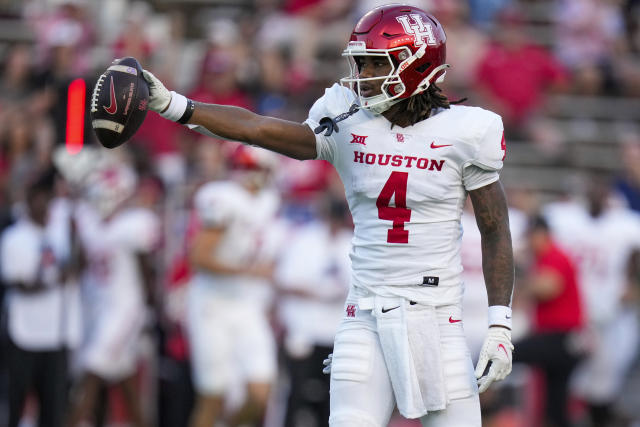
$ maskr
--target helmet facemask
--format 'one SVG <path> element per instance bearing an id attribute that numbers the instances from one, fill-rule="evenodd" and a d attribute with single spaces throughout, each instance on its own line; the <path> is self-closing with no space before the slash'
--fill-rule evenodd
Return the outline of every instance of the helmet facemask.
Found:
<path id="1" fill-rule="evenodd" d="M 427 48 L 426 44 L 414 53 L 406 46 L 401 46 L 389 49 L 366 49 L 364 41 L 351 41 L 341 55 L 348 59 L 350 76 L 341 79 L 340 82 L 355 92 L 359 100 L 361 108 L 371 111 L 376 114 L 381 114 L 397 103 L 412 96 L 427 90 L 434 76 L 440 73 L 435 82 L 439 83 L 443 81 L 446 73 L 445 69 L 450 66 L 446 63 L 434 68 L 417 86 L 412 93 L 407 93 L 407 87 L 403 81 L 402 75 L 407 72 L 415 73 L 417 68 L 423 67 L 428 68 L 430 64 L 420 64 L 415 62 L 423 57 Z M 360 78 L 359 69 L 356 57 L 373 56 L 386 58 L 391 66 L 391 70 L 388 75 L 376 77 Z M 382 80 L 381 93 L 370 97 L 361 97 L 361 83 Z"/>

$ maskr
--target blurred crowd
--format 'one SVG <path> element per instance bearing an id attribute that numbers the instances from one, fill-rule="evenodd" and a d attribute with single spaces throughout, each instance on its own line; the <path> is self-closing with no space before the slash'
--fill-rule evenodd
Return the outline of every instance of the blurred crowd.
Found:
<path id="1" fill-rule="evenodd" d="M 322 360 L 331 350 L 334 329 L 344 314 L 343 301 L 349 286 L 348 255 L 351 226 L 341 186 L 331 167 L 323 161 L 300 162 L 275 156 L 268 159 L 236 143 L 207 138 L 149 112 L 143 126 L 126 146 L 110 151 L 100 148 L 91 129 L 87 105 L 96 79 L 115 57 L 133 56 L 171 88 L 199 101 L 235 105 L 289 120 L 304 121 L 311 104 L 337 79 L 347 74 L 346 61 L 339 57 L 354 23 L 363 13 L 387 0 L 261 0 L 230 2 L 91 0 L 27 0 L 1 2 L 0 61 L 0 270 L 2 302 L 2 342 L 0 349 L 0 425 L 35 425 L 39 412 L 42 425 L 92 425 L 189 426 L 217 411 L 228 425 L 321 426 L 328 420 L 328 377 L 321 374 Z M 485 426 L 640 426 L 640 327 L 640 122 L 620 137 L 623 164 L 613 174 L 590 171 L 583 183 L 560 184 L 553 198 L 507 186 L 518 268 L 514 304 L 514 373 L 503 383 L 482 395 Z M 640 2 L 633 0 L 412 0 L 438 17 L 447 32 L 447 60 L 452 66 L 442 87 L 446 95 L 502 114 L 508 140 L 544 147 L 558 143 L 557 131 L 547 119 L 549 99 L 555 95 L 631 99 L 640 98 Z M 466 272 L 465 328 L 472 354 L 479 352 L 486 327 L 486 296 L 481 268 L 479 236 L 472 213 L 465 212 L 462 256 Z M 86 88 L 83 150 L 74 156 L 67 151 L 69 85 L 79 80 Z M 200 272 L 231 275 L 253 283 L 233 294 L 206 291 L 208 277 Z M 209 347 L 246 335 L 244 353 L 213 361 L 218 370 L 207 369 Z M 193 327 L 204 318 L 237 336 L 225 338 Z M 202 397 L 224 392 L 223 408 Z M 216 250 L 225 262 L 211 266 L 206 257 Z M 224 236 L 207 233 L 207 224 L 224 231 Z M 416 424 L 394 417 L 396 426 Z"/>

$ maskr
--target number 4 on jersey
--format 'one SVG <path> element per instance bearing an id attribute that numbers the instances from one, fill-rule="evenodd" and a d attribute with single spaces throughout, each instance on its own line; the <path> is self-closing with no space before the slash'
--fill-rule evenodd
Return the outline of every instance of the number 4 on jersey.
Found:
<path id="1" fill-rule="evenodd" d="M 405 223 L 410 221 L 411 215 L 411 210 L 406 207 L 406 200 L 408 173 L 393 171 L 381 191 L 376 203 L 379 218 L 393 222 L 392 228 L 388 230 L 387 242 L 392 243 L 408 243 L 409 231 L 404 228 Z M 391 198 L 394 197 L 394 206 L 390 206 Z"/>

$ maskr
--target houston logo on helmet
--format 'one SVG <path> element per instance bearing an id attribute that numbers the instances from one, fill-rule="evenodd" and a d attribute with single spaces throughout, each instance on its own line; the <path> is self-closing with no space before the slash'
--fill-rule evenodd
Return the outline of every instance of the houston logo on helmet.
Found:
<path id="1" fill-rule="evenodd" d="M 429 45 L 436 45 L 437 42 L 433 32 L 431 24 L 425 23 L 420 15 L 416 14 L 412 14 L 408 15 L 402 15 L 395 18 L 402 26 L 406 34 L 414 36 L 414 46 L 418 47 L 422 46 L 425 42 Z M 413 23 L 409 21 L 413 19 Z"/>

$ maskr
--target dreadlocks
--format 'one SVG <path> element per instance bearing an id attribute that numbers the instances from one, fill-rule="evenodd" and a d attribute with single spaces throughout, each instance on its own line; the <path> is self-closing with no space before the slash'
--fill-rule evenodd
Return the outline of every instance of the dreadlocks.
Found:
<path id="1" fill-rule="evenodd" d="M 440 108 L 449 109 L 451 105 L 457 104 L 465 101 L 465 98 L 459 100 L 451 101 L 444 95 L 439 87 L 435 84 L 431 84 L 426 91 L 408 98 L 398 103 L 405 108 L 398 109 L 396 113 L 389 119 L 392 124 L 392 129 L 395 123 L 408 121 L 408 125 L 412 125 L 430 117 L 434 109 Z"/>

